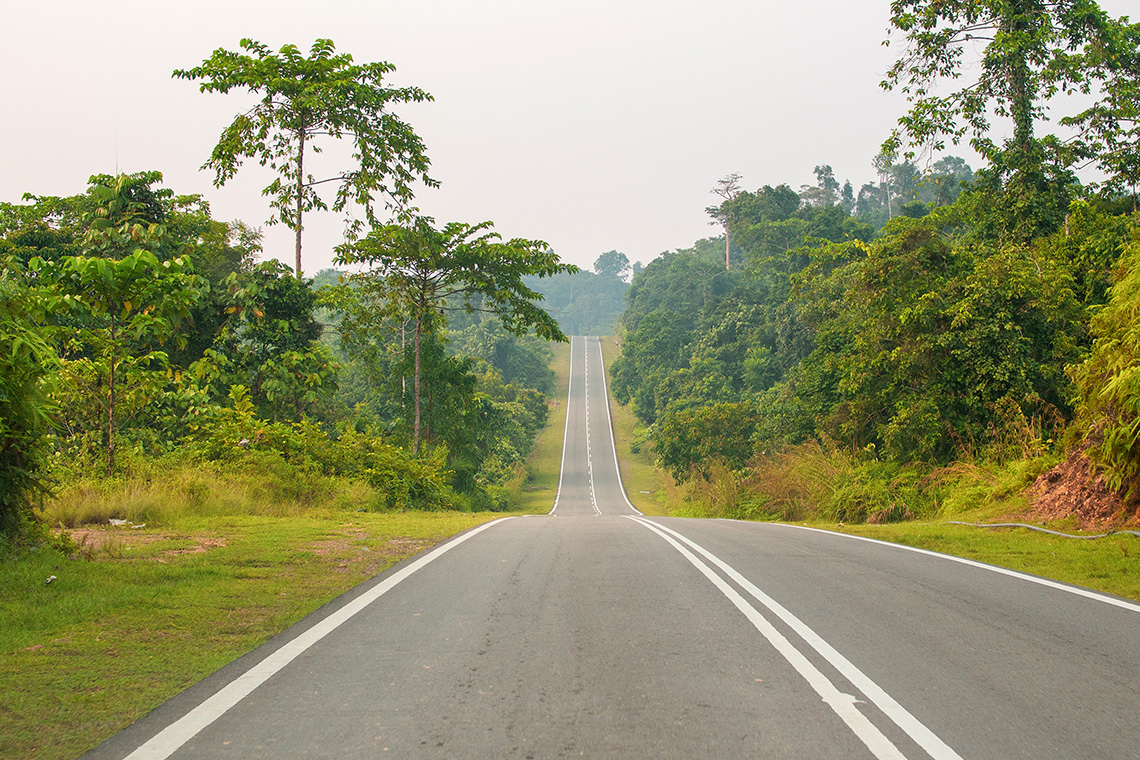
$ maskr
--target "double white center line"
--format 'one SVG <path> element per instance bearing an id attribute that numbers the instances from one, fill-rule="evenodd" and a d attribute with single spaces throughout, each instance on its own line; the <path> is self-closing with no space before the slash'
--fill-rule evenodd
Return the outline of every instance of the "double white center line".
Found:
<path id="1" fill-rule="evenodd" d="M 628 517 L 655 532 L 673 546 L 731 601 L 849 727 L 879 760 L 905 759 L 905 755 L 856 707 L 857 699 L 842 692 L 781 633 L 739 592 L 697 555 L 704 558 L 790 628 L 901 729 L 934 760 L 961 760 L 960 756 L 867 676 L 799 619 L 724 562 L 694 542 L 674 531 L 644 518 Z"/>

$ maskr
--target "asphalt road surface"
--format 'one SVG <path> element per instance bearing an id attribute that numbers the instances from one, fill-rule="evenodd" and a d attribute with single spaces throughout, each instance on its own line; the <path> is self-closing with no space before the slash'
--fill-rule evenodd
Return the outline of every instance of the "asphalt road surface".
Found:
<path id="1" fill-rule="evenodd" d="M 89 758 L 515 758 L 598 757 L 631 758 L 1140 758 L 1140 605 L 1087 591 L 940 555 L 787 525 L 642 517 L 626 501 L 616 467 L 599 341 L 574 338 L 562 478 L 556 505 L 551 515 L 509 518 L 476 528 L 385 572 L 179 696 L 90 753 Z"/>

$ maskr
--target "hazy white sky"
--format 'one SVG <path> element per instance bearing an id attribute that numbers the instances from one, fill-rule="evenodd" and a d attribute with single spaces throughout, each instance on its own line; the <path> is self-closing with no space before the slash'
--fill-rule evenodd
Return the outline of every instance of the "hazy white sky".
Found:
<path id="1" fill-rule="evenodd" d="M 171 70 L 196 66 L 218 46 L 236 51 L 240 38 L 249 36 L 275 49 L 290 42 L 307 51 L 314 38 L 327 36 L 359 62 L 387 60 L 397 67 L 392 84 L 421 86 L 436 98 L 398 111 L 425 140 L 440 189 L 420 191 L 416 203 L 440 222 L 493 220 L 502 235 L 546 239 L 565 260 L 588 268 L 600 253 L 615 248 L 642 262 L 715 233 L 704 212 L 717 178 L 739 171 L 743 186 L 814 183 L 813 166 L 827 163 L 857 187 L 874 176 L 869 163 L 906 103 L 877 87 L 894 51 L 883 47 L 889 2 L 719 0 L 335 0 L 317 3 L 294 0 L 204 0 L 177 4 L 152 0 L 39 0 L 6 4 L 0 12 L 0 79 L 4 106 L 0 126 L 0 201 L 16 202 L 24 192 L 63 196 L 83 192 L 90 174 L 158 169 L 175 193 L 200 193 L 209 200 L 215 217 L 263 225 L 270 211 L 259 191 L 269 180 L 254 163 L 221 189 L 211 187 L 211 173 L 199 170 L 225 124 L 251 102 L 245 95 L 201 95 L 195 83 L 171 79 Z M 306 224 L 305 273 L 328 266 L 344 225 L 331 213 Z M 291 234 L 281 226 L 266 229 L 266 255 L 292 261 Z"/>

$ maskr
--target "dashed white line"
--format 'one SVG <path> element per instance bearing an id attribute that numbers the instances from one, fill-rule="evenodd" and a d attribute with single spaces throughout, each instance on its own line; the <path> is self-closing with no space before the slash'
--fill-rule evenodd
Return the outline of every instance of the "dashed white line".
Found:
<path id="1" fill-rule="evenodd" d="M 595 492 L 594 473 L 592 459 L 592 443 L 590 431 L 589 374 L 589 353 L 588 348 L 589 340 L 587 335 L 584 339 L 583 351 L 584 355 L 584 371 L 586 392 L 585 397 L 586 448 L 587 452 L 587 465 L 590 489 L 591 505 L 594 511 L 594 516 L 602 516 L 598 506 Z"/>
<path id="2" fill-rule="evenodd" d="M 616 476 L 618 481 L 619 489 L 626 504 L 637 515 L 643 514 L 630 502 L 623 483 L 616 447 L 616 437 L 614 433 L 612 418 L 609 406 L 608 385 L 606 379 L 605 364 L 600 337 L 598 342 L 599 358 L 602 368 L 603 397 L 613 456 Z"/>

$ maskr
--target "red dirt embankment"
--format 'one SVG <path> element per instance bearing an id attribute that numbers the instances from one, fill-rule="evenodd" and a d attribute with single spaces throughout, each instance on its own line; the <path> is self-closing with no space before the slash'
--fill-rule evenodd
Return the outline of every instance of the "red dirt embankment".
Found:
<path id="1" fill-rule="evenodd" d="M 1101 529 L 1112 526 L 1117 527 L 1140 522 L 1140 510 L 1135 502 L 1126 503 L 1120 493 L 1110 488 L 1104 477 L 1095 467 L 1087 454 L 1087 449 L 1080 449 L 1072 453 L 1066 461 L 1041 475 L 1026 491 L 1031 506 L 1027 518 L 1043 521 L 1074 518 L 1081 528 Z"/>

